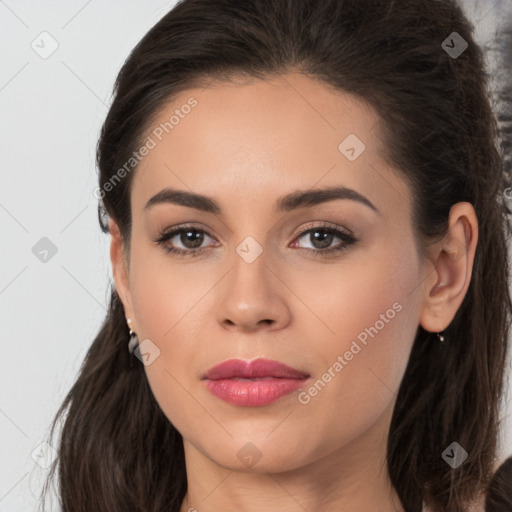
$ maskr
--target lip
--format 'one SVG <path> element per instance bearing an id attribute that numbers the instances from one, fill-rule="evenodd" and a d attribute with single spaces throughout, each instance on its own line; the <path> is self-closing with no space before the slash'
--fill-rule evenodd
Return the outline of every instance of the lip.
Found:
<path id="1" fill-rule="evenodd" d="M 213 394 L 225 401 L 234 405 L 254 407 L 267 405 L 303 386 L 311 375 L 274 360 L 260 358 L 250 361 L 245 361 L 238 359 L 231 359 L 223 362 L 213 367 L 204 374 L 203 378 L 206 388 Z"/>
<path id="2" fill-rule="evenodd" d="M 246 361 L 239 359 L 229 359 L 211 368 L 204 374 L 203 379 L 214 380 L 237 378 L 253 379 L 269 377 L 279 378 L 298 379 L 309 377 L 308 374 L 295 369 L 278 361 L 261 358 L 250 361 Z"/>

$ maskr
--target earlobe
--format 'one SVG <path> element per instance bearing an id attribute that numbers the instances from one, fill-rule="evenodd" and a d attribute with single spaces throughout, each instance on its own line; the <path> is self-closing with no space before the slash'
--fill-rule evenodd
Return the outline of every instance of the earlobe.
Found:
<path id="1" fill-rule="evenodd" d="M 131 303 L 129 280 L 129 274 L 128 267 L 123 250 L 123 242 L 120 230 L 114 220 L 110 219 L 109 224 L 109 231 L 111 236 L 110 255 L 115 286 L 119 296 L 123 304 L 127 317 L 133 318 L 133 313 Z"/>
<path id="2" fill-rule="evenodd" d="M 470 283 L 478 238 L 478 223 L 472 204 L 465 202 L 454 204 L 450 212 L 448 230 L 444 238 L 432 245 L 429 249 L 429 268 L 424 270 L 429 274 L 425 280 L 423 306 L 420 319 L 421 326 L 426 330 L 432 332 L 439 332 L 443 330 L 451 323 L 465 296 Z"/>

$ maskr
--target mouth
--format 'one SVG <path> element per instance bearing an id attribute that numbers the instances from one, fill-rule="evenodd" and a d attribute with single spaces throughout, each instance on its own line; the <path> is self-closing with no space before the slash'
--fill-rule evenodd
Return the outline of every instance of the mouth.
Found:
<path id="1" fill-rule="evenodd" d="M 202 379 L 205 383 L 206 388 L 214 395 L 228 403 L 239 406 L 252 407 L 269 405 L 282 397 L 291 393 L 304 385 L 311 375 L 277 361 L 260 358 L 249 362 L 237 359 L 228 360 L 212 368 L 204 374 Z"/>

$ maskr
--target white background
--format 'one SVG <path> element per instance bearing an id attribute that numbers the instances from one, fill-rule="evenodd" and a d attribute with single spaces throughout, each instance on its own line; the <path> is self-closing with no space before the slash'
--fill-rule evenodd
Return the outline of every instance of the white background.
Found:
<path id="1" fill-rule="evenodd" d="M 0 129 L 1 151 L 0 224 L 2 244 L 0 274 L 0 335 L 2 350 L 0 364 L 0 512 L 37 511 L 40 486 L 45 472 L 30 456 L 47 437 L 49 425 L 57 409 L 73 382 L 86 351 L 97 333 L 106 312 L 108 283 L 111 279 L 108 237 L 100 231 L 97 216 L 95 149 L 100 127 L 107 113 L 115 76 L 134 45 L 175 3 L 162 0 L 140 1 L 31 1 L 0 0 Z M 478 41 L 489 41 L 505 11 L 511 14 L 510 0 L 466 0 L 467 12 L 476 23 Z M 504 426 L 500 460 L 512 454 L 512 405 L 509 394 L 503 409 Z M 48 59 L 42 59 L 30 45 L 44 30 L 58 42 L 58 48 Z M 43 237 L 50 238 L 58 252 L 45 264 L 32 253 L 33 246 Z"/>

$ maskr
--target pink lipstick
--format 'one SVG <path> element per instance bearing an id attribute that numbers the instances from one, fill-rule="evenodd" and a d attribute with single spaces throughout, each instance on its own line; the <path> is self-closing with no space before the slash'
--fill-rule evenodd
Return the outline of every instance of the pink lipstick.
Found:
<path id="1" fill-rule="evenodd" d="M 245 361 L 238 359 L 231 359 L 217 365 L 207 371 L 203 377 L 207 389 L 213 394 L 227 402 L 235 405 L 251 407 L 268 405 L 299 388 L 308 380 L 309 375 L 277 361 L 260 358 L 250 361 Z"/>

